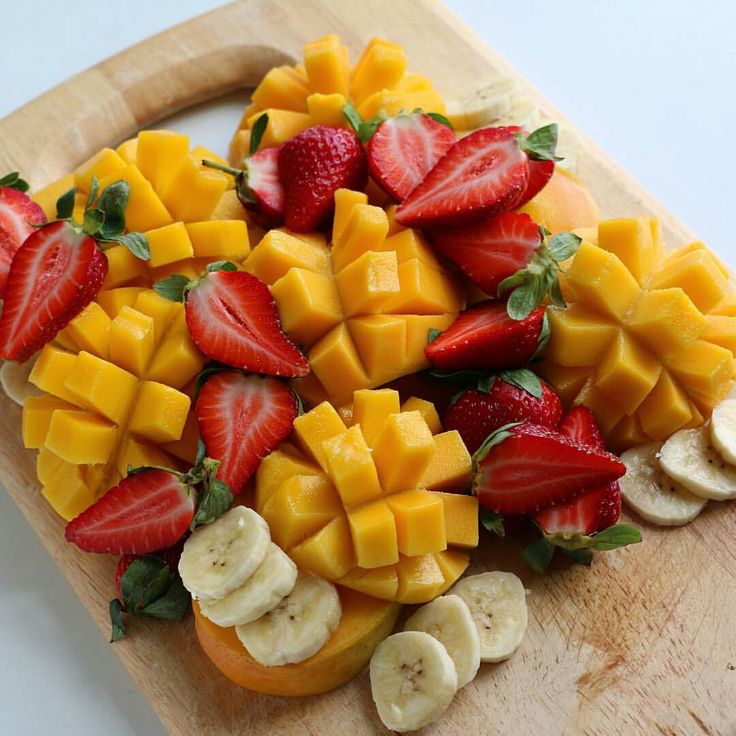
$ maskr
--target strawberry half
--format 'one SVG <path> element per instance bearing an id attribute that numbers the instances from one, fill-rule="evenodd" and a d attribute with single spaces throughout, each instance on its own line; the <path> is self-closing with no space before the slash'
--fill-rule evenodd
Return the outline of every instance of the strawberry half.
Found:
<path id="1" fill-rule="evenodd" d="M 281 327 L 275 303 L 267 285 L 251 274 L 236 270 L 235 264 L 227 263 L 211 264 L 203 275 L 191 281 L 181 275 L 175 275 L 154 285 L 154 289 L 161 295 L 174 301 L 183 301 L 186 305 L 186 321 L 193 340 L 202 353 L 212 359 L 233 367 L 251 372 L 284 377 L 300 377 L 309 373 L 309 365 L 305 357 L 288 338 Z"/>
<path id="2" fill-rule="evenodd" d="M 400 115 L 385 120 L 379 124 L 367 145 L 367 158 L 370 175 L 383 190 L 396 201 L 401 202 L 422 182 L 428 173 L 444 155 L 456 143 L 456 136 L 450 127 L 419 111 Z"/>
<path id="3" fill-rule="evenodd" d="M 522 320 L 518 321 L 511 318 L 504 303 L 488 301 L 479 304 L 461 313 L 449 328 L 425 347 L 425 355 L 433 366 L 446 370 L 457 370 L 477 368 L 504 369 L 522 367 L 543 348 L 548 338 L 549 328 L 544 307 L 538 307 Z"/>
<path id="4" fill-rule="evenodd" d="M 452 263 L 486 294 L 497 297 L 498 288 L 503 281 L 527 266 L 542 243 L 542 239 L 539 228 L 529 215 L 510 212 L 477 223 L 460 227 L 435 229 L 431 234 L 431 240 L 435 250 Z"/>
<path id="5" fill-rule="evenodd" d="M 587 491 L 566 502 L 558 504 L 535 514 L 534 518 L 541 530 L 548 536 L 577 534 L 588 536 L 611 526 L 618 521 L 621 509 L 621 494 L 618 480 Z M 605 450 L 605 442 L 592 414 L 588 407 L 580 406 L 570 410 L 560 425 L 560 433 L 585 446 Z"/>
<path id="6" fill-rule="evenodd" d="M 0 186 L 0 297 L 3 296 L 13 258 L 23 243 L 35 230 L 37 226 L 47 223 L 46 217 L 41 207 L 30 199 L 25 193 L 15 188 Z"/>
<path id="7" fill-rule="evenodd" d="M 280 149 L 272 147 L 257 151 L 268 123 L 268 115 L 264 113 L 258 119 L 252 128 L 249 155 L 243 160 L 241 170 L 209 160 L 202 160 L 203 165 L 231 174 L 236 178 L 236 193 L 243 206 L 254 214 L 259 223 L 268 228 L 278 227 L 284 223 L 285 193 L 279 173 L 279 163 Z"/>
<path id="8" fill-rule="evenodd" d="M 529 178 L 528 158 L 521 149 L 515 136 L 505 128 L 488 128 L 474 132 L 456 142 L 400 206 L 396 213 L 396 221 L 408 227 L 421 227 L 469 223 L 513 209 L 527 187 Z"/>
<path id="9" fill-rule="evenodd" d="M 502 429 L 490 436 L 474 457 L 473 491 L 483 506 L 496 513 L 514 515 L 533 513 L 541 509 L 566 500 L 588 489 L 613 482 L 625 473 L 626 468 L 615 455 L 582 445 L 548 428 L 528 423 Z"/>
<path id="10" fill-rule="evenodd" d="M 216 476 L 226 482 L 235 495 L 241 493 L 262 459 L 280 444 L 290 433 L 299 411 L 299 400 L 286 383 L 277 379 L 231 372 L 222 372 L 210 376 L 200 391 L 195 408 L 200 434 L 204 442 L 208 456 L 221 462 Z"/>
<path id="11" fill-rule="evenodd" d="M 57 221 L 34 231 L 16 252 L 8 277 L 4 296 L 5 302 L 0 321 L 0 359 L 24 362 L 48 342 L 89 304 L 99 292 L 108 269 L 107 259 L 94 240 L 65 221 Z"/>
<path id="12" fill-rule="evenodd" d="M 553 142 L 546 142 L 547 152 L 552 155 L 545 159 L 534 158 L 528 154 L 529 170 L 529 179 L 526 188 L 515 204 L 515 208 L 521 207 L 539 193 L 549 181 L 554 173 L 556 162 L 555 152 L 557 141 L 558 127 L 554 124 L 540 129 L 530 136 L 519 126 L 506 126 L 507 130 L 516 136 L 522 136 L 527 141 L 541 137 L 553 136 Z"/>
<path id="13" fill-rule="evenodd" d="M 117 554 L 144 554 L 172 546 L 178 542 L 187 531 L 195 515 L 195 494 L 192 488 L 179 474 L 161 469 L 144 469 L 123 479 L 119 485 L 109 490 L 106 494 L 67 525 L 65 531 L 65 538 L 87 552 Z"/>
<path id="14" fill-rule="evenodd" d="M 362 190 L 365 185 L 367 176 L 366 157 L 360 140 L 353 130 L 318 125 L 306 129 L 284 143 L 279 156 L 279 169 L 285 192 L 285 226 L 296 232 L 307 232 L 317 229 L 325 223 L 334 209 L 334 193 L 341 188 Z"/>
<path id="15" fill-rule="evenodd" d="M 511 423 L 528 421 L 556 430 L 562 416 L 562 404 L 554 390 L 528 370 L 506 372 L 498 376 L 492 376 L 490 386 L 488 380 L 478 382 L 478 387 L 467 389 L 443 413 L 443 427 L 447 430 L 458 430 L 470 454 L 475 453 L 490 434 L 503 426 Z"/>

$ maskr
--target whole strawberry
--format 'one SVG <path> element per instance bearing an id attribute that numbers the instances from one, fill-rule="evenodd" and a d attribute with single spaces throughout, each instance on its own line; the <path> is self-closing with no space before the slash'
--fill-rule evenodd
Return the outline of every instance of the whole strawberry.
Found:
<path id="1" fill-rule="evenodd" d="M 296 232 L 309 232 L 323 225 L 333 210 L 335 193 L 339 188 L 362 189 L 366 183 L 367 171 L 366 157 L 359 138 L 352 130 L 319 125 L 306 129 L 283 144 L 279 157 L 279 171 L 285 191 L 285 226 Z"/>
<path id="2" fill-rule="evenodd" d="M 556 430 L 561 420 L 563 410 L 561 402 L 554 390 L 538 379 L 528 370 L 505 373 L 492 379 L 490 386 L 479 381 L 479 388 L 470 388 L 460 395 L 444 412 L 443 423 L 445 430 L 457 430 L 472 455 L 492 432 L 509 423 L 528 421 Z"/>

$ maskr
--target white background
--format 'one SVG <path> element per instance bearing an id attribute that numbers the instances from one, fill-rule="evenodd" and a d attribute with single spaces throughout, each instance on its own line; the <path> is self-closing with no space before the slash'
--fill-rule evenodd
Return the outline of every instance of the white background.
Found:
<path id="1" fill-rule="evenodd" d="M 736 49 L 733 32 L 736 22 L 736 4 L 731 0 L 618 0 L 614 3 L 562 0 L 486 1 L 446 0 L 447 4 L 487 42 L 498 50 L 641 182 L 731 263 L 736 264 L 736 230 L 733 219 L 736 169 L 734 135 L 736 128 Z M 165 731 L 6 494 L 0 489 L 0 731 L 1 735 L 161 736 Z M 215 0 L 25 0 L 21 2 L 5 0 L 0 21 L 3 61 L 0 65 L 0 116 L 5 115 L 55 84 L 147 36 L 220 4 Z M 224 108 L 200 114 L 197 120 L 176 120 L 198 141 L 223 152 L 238 115 L 239 101 L 233 100 Z"/>

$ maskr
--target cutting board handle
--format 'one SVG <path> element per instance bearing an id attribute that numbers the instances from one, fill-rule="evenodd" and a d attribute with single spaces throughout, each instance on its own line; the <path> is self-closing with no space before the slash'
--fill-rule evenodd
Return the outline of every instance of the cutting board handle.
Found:
<path id="1" fill-rule="evenodd" d="M 191 20 L 144 41 L 89 69 L 41 96 L 0 121 L 0 171 L 20 170 L 36 189 L 64 175 L 105 145 L 114 145 L 161 118 L 193 105 L 237 90 L 255 86 L 266 71 L 275 64 L 292 63 L 301 52 L 299 46 L 287 49 L 287 37 L 277 32 L 277 17 L 271 27 L 249 21 L 248 4 L 237 2 Z"/>

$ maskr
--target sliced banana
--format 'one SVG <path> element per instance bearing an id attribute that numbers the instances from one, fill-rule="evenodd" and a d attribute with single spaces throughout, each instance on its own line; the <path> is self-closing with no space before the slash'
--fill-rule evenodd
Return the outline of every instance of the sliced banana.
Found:
<path id="1" fill-rule="evenodd" d="M 478 630 L 480 642 L 481 662 L 499 662 L 509 658 L 519 646 L 524 636 L 528 621 L 528 615 L 525 590 L 519 578 L 511 573 L 494 571 L 463 578 L 449 592 L 463 599 L 469 608 Z"/>
<path id="2" fill-rule="evenodd" d="M 305 572 L 299 572 L 294 588 L 274 609 L 252 622 L 236 627 L 237 636 L 253 659 L 265 666 L 276 666 L 304 661 L 315 654 L 322 648 L 339 625 L 341 616 L 341 604 L 335 587 L 332 583 Z"/>
<path id="3" fill-rule="evenodd" d="M 480 666 L 480 642 L 478 630 L 469 608 L 463 599 L 455 595 L 445 595 L 437 598 L 417 610 L 406 622 L 405 631 L 422 631 L 431 635 L 443 644 L 455 664 L 458 681 L 458 688 L 462 688 L 474 678 Z"/>
<path id="4" fill-rule="evenodd" d="M 264 560 L 270 544 L 270 532 L 266 521 L 253 510 L 244 506 L 235 506 L 214 522 L 196 529 L 185 543 L 179 564 L 179 571 L 185 588 L 196 598 L 211 600 L 223 598 L 244 584 Z"/>
<path id="5" fill-rule="evenodd" d="M 297 577 L 297 568 L 291 559 L 275 544 L 271 543 L 265 558 L 253 574 L 243 585 L 222 599 L 213 601 L 200 600 L 200 612 L 220 627 L 228 627 L 250 623 L 276 607 L 284 597 L 292 593 Z"/>
<path id="6" fill-rule="evenodd" d="M 686 524 L 696 518 L 708 501 L 693 494 L 677 482 L 668 477 L 661 468 L 657 456 L 663 444 L 655 442 L 625 451 L 620 457 L 627 469 L 626 474 L 619 480 L 622 496 L 626 503 L 644 519 L 652 523 L 665 526 L 676 526 Z"/>
<path id="7" fill-rule="evenodd" d="M 446 115 L 456 130 L 463 131 L 473 130 L 491 124 L 510 113 L 516 93 L 516 83 L 510 76 L 500 75 L 490 81 L 476 83 L 459 94 L 457 98 L 447 101 L 446 106 Z"/>
<path id="8" fill-rule="evenodd" d="M 660 451 L 660 465 L 664 472 L 672 479 L 679 482 L 692 493 L 703 498 L 717 500 L 726 500 L 736 498 L 736 467 L 727 464 L 716 451 L 711 443 L 710 432 L 704 427 L 678 431 L 665 442 Z"/>
<path id="9" fill-rule="evenodd" d="M 736 465 L 736 400 L 725 400 L 715 407 L 712 414 L 710 427 L 711 439 L 714 447 L 723 459 L 728 463 Z"/>
<path id="10" fill-rule="evenodd" d="M 420 631 L 405 631 L 388 637 L 375 650 L 370 663 L 370 678 L 372 694 L 381 720 L 388 729 L 400 732 L 412 731 L 428 724 L 441 716 L 450 704 L 457 690 L 458 679 L 455 664 L 442 643 L 428 633 Z"/>
<path id="11" fill-rule="evenodd" d="M 28 397 L 41 395 L 41 391 L 28 381 L 28 377 L 32 369 L 35 362 L 35 357 L 21 364 L 10 361 L 3 362 L 0 368 L 0 384 L 7 396 L 17 404 L 22 406 Z"/>

